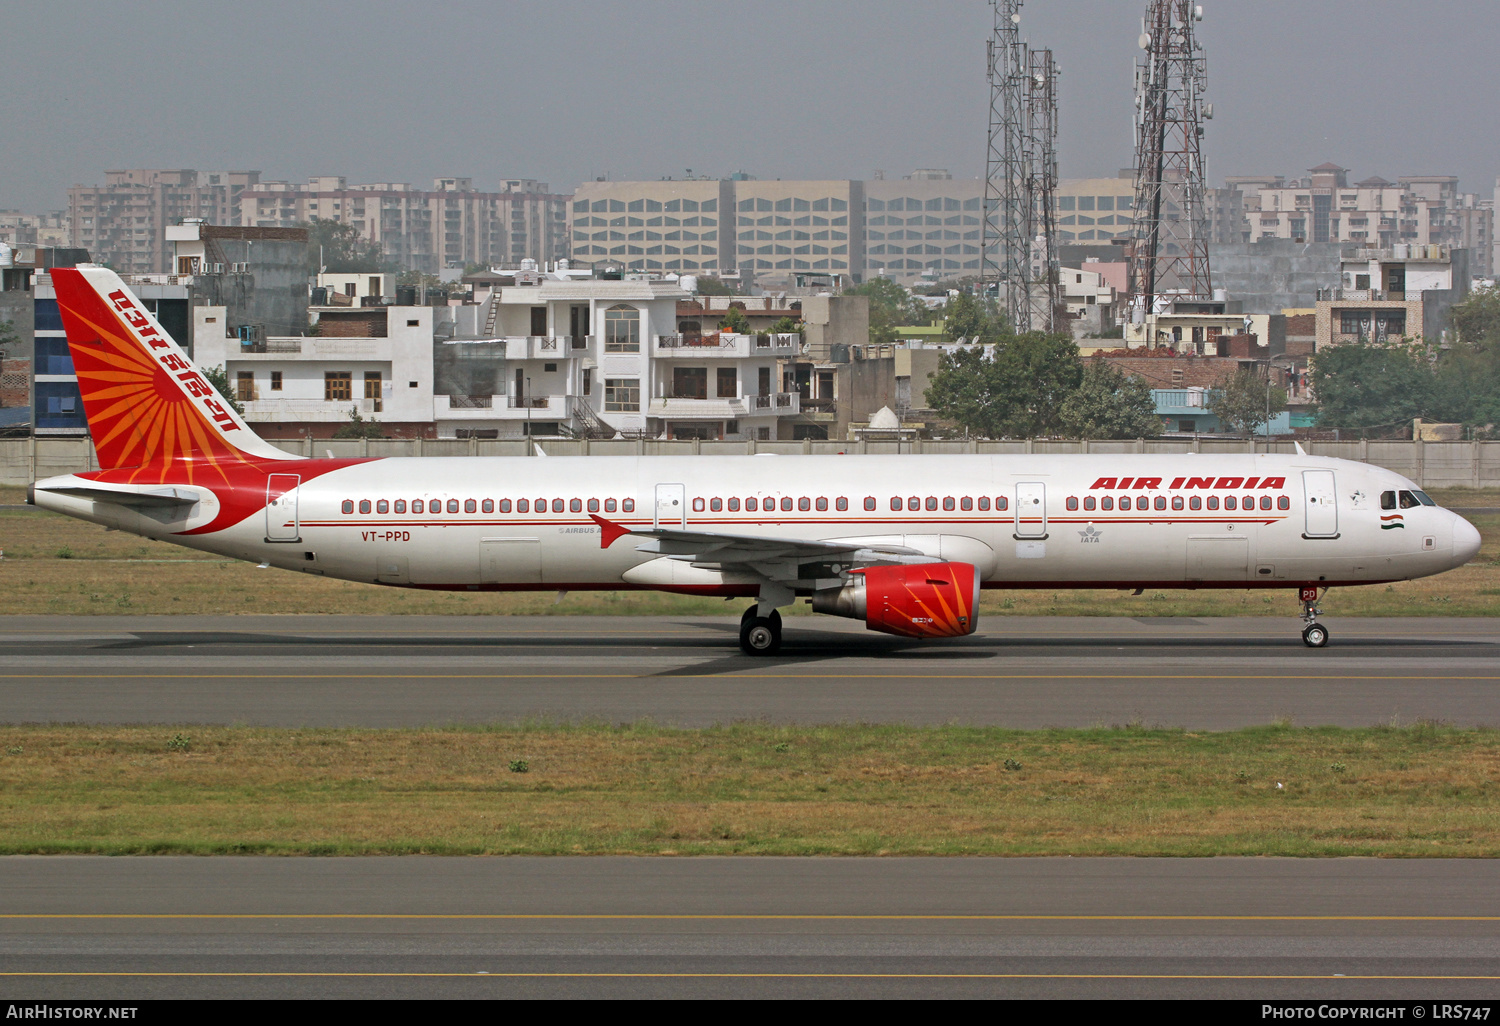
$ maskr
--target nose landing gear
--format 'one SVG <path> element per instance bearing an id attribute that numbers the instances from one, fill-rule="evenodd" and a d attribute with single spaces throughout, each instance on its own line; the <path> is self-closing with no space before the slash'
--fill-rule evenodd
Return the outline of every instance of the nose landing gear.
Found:
<path id="1" fill-rule="evenodd" d="M 758 616 L 759 605 L 755 604 L 746 609 L 742 617 L 740 628 L 740 646 L 747 655 L 773 655 L 779 650 L 781 643 L 781 615 L 773 609 L 769 617 Z"/>
<path id="2" fill-rule="evenodd" d="M 1327 645 L 1330 636 L 1327 628 L 1317 622 L 1320 611 L 1317 605 L 1319 589 L 1315 586 L 1305 586 L 1299 591 L 1303 610 L 1302 615 L 1304 626 L 1302 633 L 1304 644 L 1311 648 L 1321 648 Z"/>

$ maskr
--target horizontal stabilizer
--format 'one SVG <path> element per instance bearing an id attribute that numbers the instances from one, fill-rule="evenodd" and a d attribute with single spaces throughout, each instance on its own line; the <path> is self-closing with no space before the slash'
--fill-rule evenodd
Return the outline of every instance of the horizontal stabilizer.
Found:
<path id="1" fill-rule="evenodd" d="M 169 508 L 190 506 L 202 500 L 198 493 L 178 488 L 160 488 L 148 490 L 129 490 L 82 486 L 68 486 L 45 489 L 52 492 L 95 501 L 107 502 L 134 508 Z"/>

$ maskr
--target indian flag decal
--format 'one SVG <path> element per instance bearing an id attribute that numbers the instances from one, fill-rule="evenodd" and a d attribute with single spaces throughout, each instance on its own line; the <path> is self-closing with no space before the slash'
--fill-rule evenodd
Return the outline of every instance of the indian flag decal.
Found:
<path id="1" fill-rule="evenodd" d="M 1381 530 L 1389 530 L 1399 528 L 1404 529 L 1403 515 L 1399 514 L 1381 515 Z"/>

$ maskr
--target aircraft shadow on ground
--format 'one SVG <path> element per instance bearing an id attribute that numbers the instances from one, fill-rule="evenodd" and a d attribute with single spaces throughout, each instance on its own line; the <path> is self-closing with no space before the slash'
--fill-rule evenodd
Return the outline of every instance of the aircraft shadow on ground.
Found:
<path id="1" fill-rule="evenodd" d="M 305 650 L 318 656 L 365 655 L 381 650 L 565 653 L 580 650 L 641 650 L 699 652 L 736 644 L 738 625 L 708 621 L 679 621 L 678 625 L 699 628 L 709 636 L 684 637 L 667 634 L 525 636 L 411 636 L 403 635 L 311 637 L 305 635 L 214 631 L 196 632 L 141 632 L 131 638 L 78 644 L 76 651 L 117 652 L 249 650 L 266 654 Z M 1040 637 L 983 635 L 926 641 L 877 634 L 822 631 L 789 621 L 780 654 L 753 658 L 737 652 L 729 659 L 748 666 L 846 658 L 901 660 L 980 660 L 1005 655 L 1123 651 L 1213 651 L 1221 655 L 1240 650 L 1302 649 L 1295 632 L 1270 628 L 1264 636 L 1241 637 L 1077 636 Z M 1471 639 L 1337 638 L 1328 653 L 1462 649 L 1493 653 L 1497 642 Z M 3 647 L 14 655 L 24 649 L 51 653 L 50 646 L 19 645 Z"/>

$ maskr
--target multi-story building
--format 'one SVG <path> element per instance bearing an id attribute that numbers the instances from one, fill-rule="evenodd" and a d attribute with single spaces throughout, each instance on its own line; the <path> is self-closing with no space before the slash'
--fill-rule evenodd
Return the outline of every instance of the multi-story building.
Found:
<path id="1" fill-rule="evenodd" d="M 51 211 L 40 214 L 25 214 L 16 210 L 0 210 L 0 243 L 14 247 L 26 245 L 48 248 L 69 247 L 71 238 L 71 229 L 66 211 Z"/>
<path id="2" fill-rule="evenodd" d="M 1403 176 L 1395 183 L 1375 175 L 1350 185 L 1347 170 L 1330 162 L 1309 169 L 1308 177 L 1288 182 L 1279 176 L 1229 177 L 1226 190 L 1211 190 L 1217 196 L 1222 195 L 1222 224 L 1214 230 L 1215 243 L 1253 242 L 1265 239 L 1286 239 L 1301 243 L 1340 243 L 1359 247 L 1388 248 L 1399 244 L 1438 245 L 1467 249 L 1476 256 L 1470 266 L 1476 274 L 1489 274 L 1494 265 L 1494 204 L 1471 194 L 1460 194 L 1455 176 Z M 1229 195 L 1237 196 L 1242 215 L 1234 224 L 1234 200 Z"/>
<path id="3" fill-rule="evenodd" d="M 259 181 L 259 171 L 200 172 L 189 169 L 156 170 L 139 169 L 106 171 L 104 186 L 74 186 L 69 191 L 68 217 L 71 228 L 71 246 L 89 249 L 95 260 L 123 274 L 173 273 L 165 237 L 165 227 L 196 218 L 215 225 L 239 225 L 241 192 Z"/>
<path id="4" fill-rule="evenodd" d="M 580 186 L 572 198 L 570 230 L 573 260 L 596 267 L 611 264 L 635 270 L 721 277 L 733 276 L 739 266 L 734 240 L 735 182 L 711 180 L 666 180 L 657 182 L 588 182 Z"/>
<path id="5" fill-rule="evenodd" d="M 222 366 L 245 411 L 245 420 L 266 439 L 328 438 L 351 421 L 351 410 L 363 420 L 378 421 L 387 434 L 397 437 L 433 437 L 432 352 L 434 309 L 430 307 L 316 308 L 318 335 L 246 338 L 225 329 L 228 313 L 225 307 L 201 306 L 194 309 L 194 358 L 203 367 Z"/>
<path id="6" fill-rule="evenodd" d="M 1057 198 L 1058 233 L 1060 244 L 1087 243 L 1109 244 L 1115 238 L 1128 237 L 1133 229 L 1135 186 L 1133 172 L 1123 171 L 1115 178 L 1065 179 L 1059 183 Z"/>
<path id="7" fill-rule="evenodd" d="M 907 283 L 922 275 L 939 280 L 979 275 L 981 268 L 983 221 L 983 183 L 976 180 L 955 180 L 945 171 L 919 171 L 904 179 L 883 179 L 863 183 L 865 203 L 862 273 L 865 278 L 880 276 Z"/>
<path id="8" fill-rule="evenodd" d="M 261 182 L 248 191 L 241 202 L 244 224 L 265 227 L 291 227 L 317 218 L 352 225 L 362 239 L 378 244 L 384 257 L 404 269 L 436 273 L 446 268 L 514 265 L 527 258 L 548 262 L 568 257 L 567 196 L 550 193 L 546 183 L 525 179 L 506 180 L 499 192 L 476 191 L 471 178 L 452 177 L 435 179 L 431 191 L 417 189 L 406 183 L 349 184 L 342 176 L 317 176 L 302 186 L 286 182 Z"/>
<path id="9" fill-rule="evenodd" d="M 1462 301 L 1469 291 L 1468 252 L 1439 245 L 1398 244 L 1389 248 L 1348 249 L 1342 263 L 1343 286 L 1321 292 L 1316 303 L 1316 350 L 1346 342 L 1398 340 L 1408 338 L 1439 340 L 1448 329 L 1448 314 L 1453 305 Z"/>

